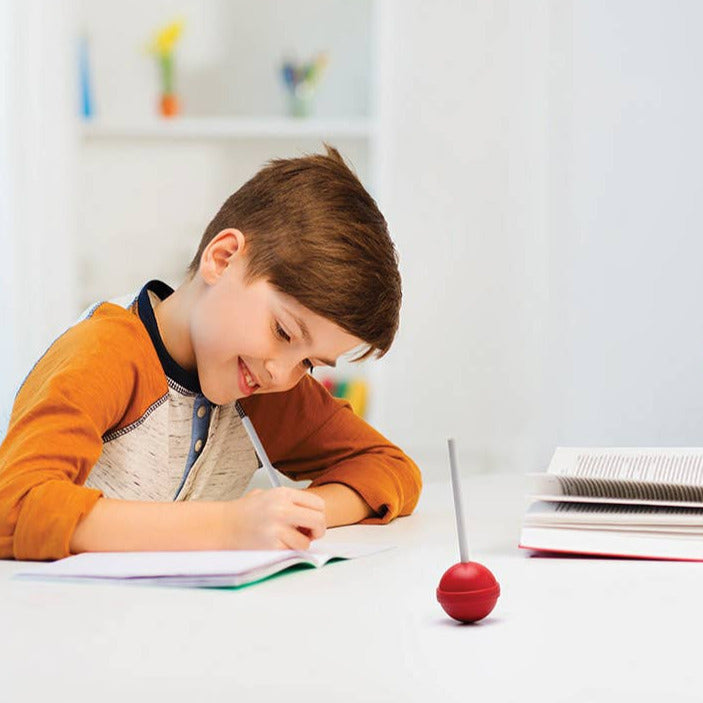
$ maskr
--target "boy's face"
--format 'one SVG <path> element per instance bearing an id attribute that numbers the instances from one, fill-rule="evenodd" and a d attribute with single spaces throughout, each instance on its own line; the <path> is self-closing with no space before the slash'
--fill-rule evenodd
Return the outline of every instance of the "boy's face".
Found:
<path id="1" fill-rule="evenodd" d="M 338 357 L 358 347 L 362 342 L 326 319 L 305 308 L 293 298 L 280 292 L 263 278 L 245 283 L 246 263 L 244 235 L 236 230 L 225 230 L 216 236 L 202 255 L 199 273 L 199 286 L 190 317 L 190 336 L 201 387 L 206 397 L 216 404 L 225 404 L 250 395 L 290 390 L 311 368 L 335 363 Z"/>

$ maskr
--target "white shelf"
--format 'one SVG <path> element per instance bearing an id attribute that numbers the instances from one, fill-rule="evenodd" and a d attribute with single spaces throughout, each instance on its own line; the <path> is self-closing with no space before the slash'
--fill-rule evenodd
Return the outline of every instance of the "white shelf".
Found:
<path id="1" fill-rule="evenodd" d="M 215 139 L 308 137 L 369 139 L 374 135 L 376 127 L 374 120 L 363 118 L 350 119 L 336 118 L 323 119 L 313 118 L 261 117 L 178 117 L 167 119 L 154 118 L 122 123 L 95 120 L 82 124 L 83 138 L 90 139 L 146 138 L 151 139 Z"/>

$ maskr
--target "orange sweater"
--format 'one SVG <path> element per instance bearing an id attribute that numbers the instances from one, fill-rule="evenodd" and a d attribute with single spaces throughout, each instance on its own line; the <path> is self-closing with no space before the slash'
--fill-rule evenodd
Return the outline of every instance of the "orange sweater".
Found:
<path id="1" fill-rule="evenodd" d="M 71 536 L 80 518 L 88 513 L 101 496 L 134 500 L 234 499 L 242 495 L 259 463 L 233 404 L 215 407 L 201 394 L 196 375 L 179 368 L 164 349 L 151 306 L 171 291 L 164 284 L 153 282 L 144 287 L 128 309 L 106 302 L 56 340 L 32 370 L 17 394 L 6 437 L 0 448 L 0 558 L 57 559 L 68 555 Z M 275 467 L 294 480 L 312 480 L 312 485 L 340 482 L 357 491 L 377 514 L 365 523 L 386 523 L 397 516 L 412 513 L 422 488 L 419 469 L 405 454 L 352 412 L 348 403 L 333 398 L 314 378 L 307 376 L 289 392 L 252 396 L 241 401 Z"/>

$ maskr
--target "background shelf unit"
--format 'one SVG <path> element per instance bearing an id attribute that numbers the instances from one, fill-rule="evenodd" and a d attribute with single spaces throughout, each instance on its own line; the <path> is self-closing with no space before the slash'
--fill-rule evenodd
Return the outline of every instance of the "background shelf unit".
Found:
<path id="1" fill-rule="evenodd" d="M 377 133 L 376 123 L 367 119 L 301 119 L 272 116 L 268 117 L 181 117 L 168 120 L 155 118 L 131 122 L 111 122 L 89 121 L 82 125 L 82 135 L 84 139 L 259 139 L 265 138 L 274 140 L 299 137 L 321 139 L 373 139 Z"/>

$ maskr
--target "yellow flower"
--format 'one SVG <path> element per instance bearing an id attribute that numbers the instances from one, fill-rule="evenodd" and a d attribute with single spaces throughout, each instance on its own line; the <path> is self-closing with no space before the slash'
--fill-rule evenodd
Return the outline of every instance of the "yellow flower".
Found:
<path id="1" fill-rule="evenodd" d="M 157 33 L 148 48 L 150 52 L 160 55 L 167 55 L 171 53 L 175 45 L 182 33 L 185 23 L 184 19 L 179 19 L 166 26 Z"/>

